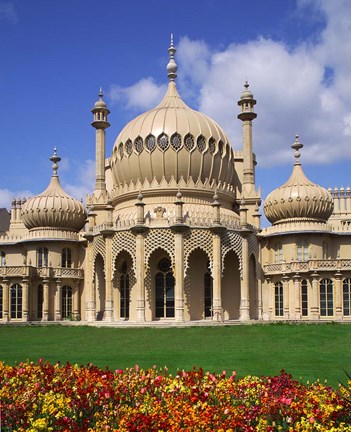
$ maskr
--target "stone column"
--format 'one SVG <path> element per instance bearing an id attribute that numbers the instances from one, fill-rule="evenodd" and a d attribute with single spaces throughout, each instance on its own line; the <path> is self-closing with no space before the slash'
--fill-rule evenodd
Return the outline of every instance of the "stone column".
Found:
<path id="1" fill-rule="evenodd" d="M 320 318 L 320 309 L 319 304 L 320 306 L 319 295 L 319 276 L 316 272 L 311 275 L 312 279 L 312 283 L 311 302 L 311 318 L 315 320 L 319 320 Z"/>
<path id="2" fill-rule="evenodd" d="M 95 321 L 96 317 L 95 285 L 93 279 L 94 272 L 93 253 L 93 236 L 92 231 L 85 234 L 87 241 L 86 257 L 84 286 L 85 290 L 86 312 L 85 311 L 86 320 L 90 322 Z"/>
<path id="3" fill-rule="evenodd" d="M 28 279 L 23 279 L 22 282 L 23 298 L 22 299 L 22 320 L 26 322 L 29 320 L 29 290 Z"/>
<path id="4" fill-rule="evenodd" d="M 105 321 L 111 322 L 113 319 L 113 287 L 112 282 L 113 274 L 112 251 L 112 235 L 107 235 L 105 239 L 106 245 L 106 259 L 105 266 L 106 288 L 106 294 L 105 317 Z"/>
<path id="5" fill-rule="evenodd" d="M 241 291 L 240 314 L 240 321 L 246 321 L 250 320 L 250 314 L 249 291 L 249 263 L 248 240 L 248 232 L 244 231 L 243 230 L 242 249 L 242 268 L 241 287 Z"/>
<path id="6" fill-rule="evenodd" d="M 342 274 L 338 271 L 334 274 L 335 280 L 335 286 L 334 291 L 335 297 L 335 316 L 337 320 L 342 320 L 343 312 L 343 293 L 342 278 Z"/>
<path id="7" fill-rule="evenodd" d="M 80 320 L 79 301 L 80 282 L 81 281 L 77 281 L 74 283 L 73 294 L 73 317 L 75 321 L 76 321 Z"/>
<path id="8" fill-rule="evenodd" d="M 55 303 L 55 321 L 61 321 L 62 319 L 62 291 L 61 280 L 57 280 L 56 283 Z"/>
<path id="9" fill-rule="evenodd" d="M 221 248 L 221 238 L 220 231 L 217 233 L 214 229 L 213 234 L 213 267 L 212 271 L 213 279 L 213 305 L 212 309 L 214 321 L 223 321 L 222 296 L 221 288 L 222 272 L 222 268 L 221 261 L 222 263 Z"/>
<path id="10" fill-rule="evenodd" d="M 294 282 L 294 289 L 295 309 L 295 318 L 296 320 L 300 320 L 301 318 L 301 287 L 300 282 L 301 278 L 299 274 L 295 274 L 293 278 Z"/>
<path id="11" fill-rule="evenodd" d="M 48 321 L 49 319 L 49 281 L 48 279 L 44 279 L 43 282 L 43 316 L 42 321 Z"/>
<path id="12" fill-rule="evenodd" d="M 283 275 L 282 279 L 283 287 L 283 305 L 284 319 L 289 319 L 290 317 L 289 293 L 289 278 L 287 275 Z"/>
<path id="13" fill-rule="evenodd" d="M 8 322 L 10 318 L 9 309 L 10 304 L 9 291 L 9 280 L 5 279 L 4 278 L 2 282 L 3 288 L 3 320 L 4 322 Z"/>

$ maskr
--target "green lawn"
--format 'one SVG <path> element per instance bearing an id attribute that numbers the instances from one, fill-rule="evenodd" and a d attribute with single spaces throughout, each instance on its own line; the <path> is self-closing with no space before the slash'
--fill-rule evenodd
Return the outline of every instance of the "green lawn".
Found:
<path id="1" fill-rule="evenodd" d="M 320 379 L 321 381 L 328 380 L 328 384 L 336 387 L 339 381 L 346 381 L 343 369 L 351 373 L 351 325 L 333 324 L 273 325 L 249 325 L 217 327 L 167 328 L 142 328 L 138 329 L 53 326 L 0 326 L 0 359 L 9 364 L 27 360 L 36 361 L 40 358 L 54 362 L 59 361 L 76 363 L 85 365 L 90 362 L 100 367 L 121 368 L 131 367 L 137 364 L 144 368 L 151 367 L 155 364 L 159 367 L 167 366 L 172 373 L 178 368 L 190 369 L 194 366 L 203 368 L 210 371 L 237 371 L 238 376 L 250 375 L 268 375 L 277 374 L 283 368 L 296 379 L 304 381 Z"/>

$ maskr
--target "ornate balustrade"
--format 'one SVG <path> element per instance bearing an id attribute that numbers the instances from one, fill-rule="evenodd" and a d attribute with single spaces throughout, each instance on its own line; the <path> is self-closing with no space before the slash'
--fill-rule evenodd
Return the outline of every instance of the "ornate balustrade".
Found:
<path id="1" fill-rule="evenodd" d="M 30 266 L 24 266 L 4 266 L 0 267 L 0 277 L 5 279 L 9 277 L 32 278 L 62 278 L 79 279 L 83 279 L 84 275 L 83 269 L 75 268 L 61 268 L 43 267 L 39 268 Z"/>
<path id="2" fill-rule="evenodd" d="M 317 260 L 285 262 L 272 264 L 268 264 L 263 266 L 264 273 L 266 276 L 293 273 L 298 273 L 313 272 L 324 271 L 351 270 L 351 259 L 337 259 L 335 260 Z"/>

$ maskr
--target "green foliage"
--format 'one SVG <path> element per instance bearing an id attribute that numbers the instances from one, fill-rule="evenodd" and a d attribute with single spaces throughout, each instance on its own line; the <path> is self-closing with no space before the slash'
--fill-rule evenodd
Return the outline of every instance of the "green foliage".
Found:
<path id="1" fill-rule="evenodd" d="M 99 367 L 120 368 L 132 367 L 135 363 L 146 369 L 155 365 L 159 367 L 167 365 L 171 372 L 181 369 L 190 370 L 193 366 L 216 372 L 237 370 L 238 376 L 253 375 L 277 375 L 282 368 L 303 382 L 319 380 L 337 388 L 344 375 L 343 370 L 351 370 L 351 326 L 322 324 L 274 325 L 265 325 L 245 325 L 202 327 L 168 328 L 101 328 L 63 325 L 33 326 L 0 326 L 1 353 L 0 359 L 10 364 L 27 360 L 36 361 L 40 358 L 54 362 L 58 361 L 76 363 L 84 365 L 91 362 Z"/>

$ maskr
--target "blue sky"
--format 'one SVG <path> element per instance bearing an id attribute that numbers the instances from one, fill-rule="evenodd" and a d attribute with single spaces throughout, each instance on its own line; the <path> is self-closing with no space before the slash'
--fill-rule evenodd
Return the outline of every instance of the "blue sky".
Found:
<path id="1" fill-rule="evenodd" d="M 110 127 L 107 131 L 107 156 L 111 153 L 114 141 L 124 124 L 138 114 L 156 105 L 162 97 L 167 82 L 166 69 L 170 33 L 173 32 L 177 53 L 179 93 L 189 105 L 204 112 L 221 124 L 235 149 L 241 149 L 241 124 L 236 118 L 238 110 L 237 103 L 246 77 L 257 101 L 256 110 L 258 117 L 254 122 L 254 150 L 257 155 L 257 184 L 262 186 L 262 198 L 289 178 L 294 157 L 290 147 L 297 131 L 304 146 L 302 150 L 302 161 L 306 176 L 325 187 L 350 185 L 351 136 L 351 2 L 347 0 L 253 0 L 249 1 L 221 0 L 131 0 L 127 2 L 114 0 L 0 0 L 0 136 L 1 142 L 0 175 L 0 205 L 9 208 L 11 198 L 37 194 L 46 188 L 51 174 L 51 165 L 48 159 L 56 146 L 62 159 L 59 172 L 62 184 L 67 192 L 79 198 L 90 192 L 94 182 L 95 131 L 90 125 L 92 118 L 91 111 L 101 84 L 110 110 Z"/>

